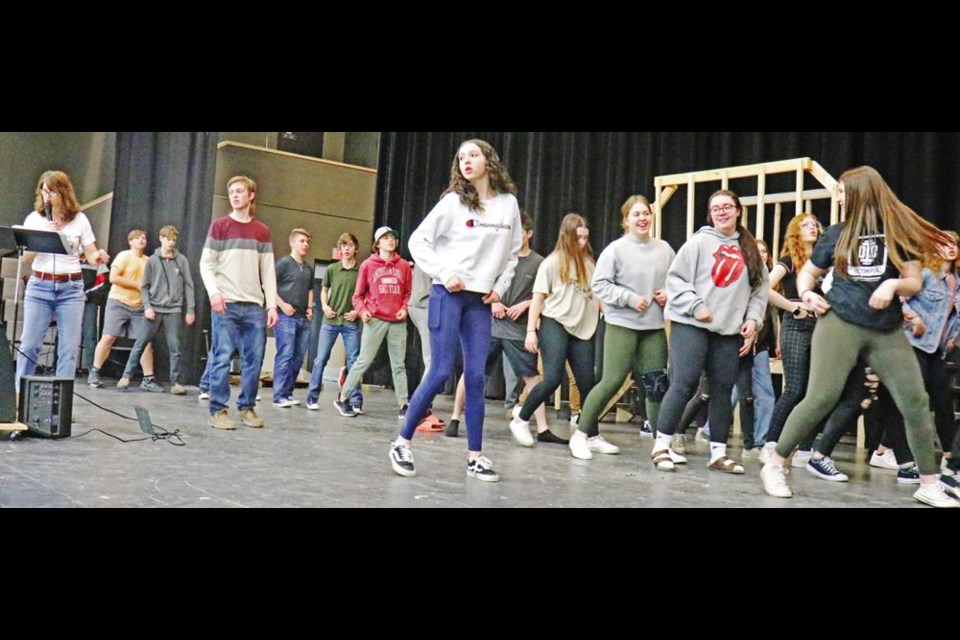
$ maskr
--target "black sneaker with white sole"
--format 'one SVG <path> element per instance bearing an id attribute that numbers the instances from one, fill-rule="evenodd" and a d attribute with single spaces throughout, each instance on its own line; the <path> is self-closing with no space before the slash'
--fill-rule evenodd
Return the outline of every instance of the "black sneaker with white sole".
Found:
<path id="1" fill-rule="evenodd" d="M 500 478 L 497 473 L 493 470 L 491 461 L 483 455 L 479 457 L 469 460 L 467 467 L 467 475 L 474 477 L 479 480 L 486 482 L 498 482 Z"/>
<path id="2" fill-rule="evenodd" d="M 404 404 L 400 409 L 398 415 L 398 420 L 401 421 L 405 421 L 408 408 L 408 404 Z"/>
<path id="3" fill-rule="evenodd" d="M 921 481 L 918 467 L 915 463 L 908 467 L 902 467 L 898 470 L 897 477 L 897 482 L 900 484 L 915 484 L 919 485 Z"/>
<path id="4" fill-rule="evenodd" d="M 393 471 L 399 475 L 406 477 L 412 477 L 416 476 L 416 471 L 412 452 L 408 446 L 395 442 L 391 447 L 389 455 Z"/>
<path id="5" fill-rule="evenodd" d="M 348 401 L 340 401 L 339 399 L 335 399 L 334 404 L 335 407 L 343 417 L 353 418 L 357 415 Z"/>

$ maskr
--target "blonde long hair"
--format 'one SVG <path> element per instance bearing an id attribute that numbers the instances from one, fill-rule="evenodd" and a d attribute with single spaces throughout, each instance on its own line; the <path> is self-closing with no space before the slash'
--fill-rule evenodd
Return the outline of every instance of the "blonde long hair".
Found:
<path id="1" fill-rule="evenodd" d="M 561 223 L 558 240 L 554 252 L 558 256 L 560 264 L 560 276 L 563 283 L 576 283 L 582 290 L 590 291 L 590 282 L 586 266 L 587 262 L 594 262 L 589 245 L 581 249 L 578 240 L 577 229 L 581 227 L 588 228 L 587 222 L 580 214 L 570 213 L 565 216 Z"/>

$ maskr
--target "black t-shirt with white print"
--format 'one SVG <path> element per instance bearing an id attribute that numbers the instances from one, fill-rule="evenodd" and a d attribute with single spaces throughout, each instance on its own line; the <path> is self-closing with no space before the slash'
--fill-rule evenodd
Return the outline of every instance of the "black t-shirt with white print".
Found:
<path id="1" fill-rule="evenodd" d="M 858 242 L 859 265 L 849 264 L 848 269 L 848 278 L 843 278 L 835 275 L 832 287 L 826 297 L 834 312 L 844 320 L 853 324 L 871 329 L 888 330 L 900 327 L 902 322 L 902 310 L 899 297 L 895 296 L 889 307 L 883 310 L 872 309 L 869 305 L 869 300 L 878 287 L 886 280 L 901 277 L 893 261 L 889 259 L 882 230 L 877 235 L 863 236 Z M 835 248 L 844 225 L 840 224 L 829 227 L 814 249 L 811 260 L 820 270 L 834 267 Z M 916 259 L 909 256 L 900 256 L 904 260 Z"/>

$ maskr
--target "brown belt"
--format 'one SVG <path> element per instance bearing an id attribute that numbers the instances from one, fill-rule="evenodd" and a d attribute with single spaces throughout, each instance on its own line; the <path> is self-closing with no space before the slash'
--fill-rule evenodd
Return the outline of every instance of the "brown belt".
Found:
<path id="1" fill-rule="evenodd" d="M 55 274 L 33 271 L 34 276 L 42 280 L 48 280 L 56 282 L 65 282 L 78 280 L 82 279 L 82 273 L 60 274 Z"/>

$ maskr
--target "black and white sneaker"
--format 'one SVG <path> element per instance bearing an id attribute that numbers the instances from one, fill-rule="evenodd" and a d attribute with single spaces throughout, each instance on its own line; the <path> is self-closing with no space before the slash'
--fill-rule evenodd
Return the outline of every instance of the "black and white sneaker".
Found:
<path id="1" fill-rule="evenodd" d="M 942 475 L 939 482 L 944 486 L 944 490 L 955 498 L 960 499 L 960 479 L 956 476 L 950 476 Z"/>
<path id="2" fill-rule="evenodd" d="M 467 467 L 467 475 L 474 477 L 479 480 L 486 482 L 498 482 L 500 478 L 497 473 L 493 470 L 491 461 L 484 456 L 469 460 Z"/>
<path id="3" fill-rule="evenodd" d="M 812 474 L 824 480 L 835 482 L 849 482 L 849 476 L 841 472 L 837 469 L 833 460 L 828 455 L 818 459 L 813 456 L 807 464 L 807 470 Z"/>
<path id="4" fill-rule="evenodd" d="M 398 418 L 399 421 L 405 421 L 408 408 L 408 404 L 404 404 L 400 409 L 399 411 Z"/>
<path id="5" fill-rule="evenodd" d="M 897 477 L 897 482 L 901 484 L 914 484 L 918 485 L 921 484 L 920 473 L 917 465 L 915 463 L 907 467 L 902 467 L 898 470 Z"/>
<path id="6" fill-rule="evenodd" d="M 363 409 L 361 405 L 351 405 L 353 410 L 356 415 L 363 415 L 364 413 Z"/>
<path id="7" fill-rule="evenodd" d="M 640 429 L 640 437 L 653 437 L 654 435 L 653 429 L 651 424 L 649 420 L 645 419 Z"/>
<path id="8" fill-rule="evenodd" d="M 348 401 L 343 401 L 341 402 L 338 397 L 334 402 L 335 407 L 343 417 L 347 417 L 351 418 L 356 417 L 356 414 L 351 406 Z"/>
<path id="9" fill-rule="evenodd" d="M 416 476 L 416 471 L 412 452 L 409 447 L 396 441 L 391 447 L 389 455 L 393 471 L 399 475 L 406 477 L 412 477 Z"/>

